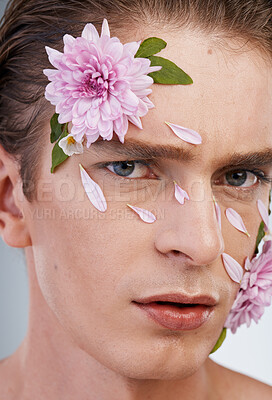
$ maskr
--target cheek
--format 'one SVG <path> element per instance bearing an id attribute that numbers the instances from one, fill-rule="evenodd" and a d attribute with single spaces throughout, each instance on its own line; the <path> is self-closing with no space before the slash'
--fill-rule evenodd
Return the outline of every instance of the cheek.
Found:
<path id="1" fill-rule="evenodd" d="M 141 252 L 145 238 L 144 229 L 147 229 L 147 224 L 137 224 L 137 217 L 131 210 L 124 207 L 118 211 L 107 215 L 96 210 L 87 200 L 84 206 L 77 203 L 51 203 L 47 205 L 50 212 L 46 217 L 44 213 L 47 207 L 41 207 L 35 210 L 35 217 L 31 222 L 31 232 L 36 269 L 40 285 L 44 295 L 52 307 L 64 310 L 69 304 L 69 309 L 73 308 L 81 310 L 94 304 L 98 307 L 107 301 L 112 302 L 114 291 L 119 282 L 128 272 L 131 265 Z M 140 227 L 138 235 L 134 228 L 134 224 Z M 83 213 L 76 213 L 79 209 Z"/>
<path id="2" fill-rule="evenodd" d="M 246 257 L 252 258 L 254 254 L 260 224 L 262 220 L 258 211 L 257 204 L 257 200 L 253 199 L 255 200 L 247 204 L 238 202 L 233 202 L 227 206 L 221 208 L 222 214 L 222 233 L 225 245 L 225 249 L 224 252 L 229 254 L 234 258 L 243 266 Z M 226 209 L 229 207 L 233 208 L 240 216 L 247 230 L 250 234 L 250 238 L 244 233 L 240 231 L 230 223 L 226 216 Z M 258 198 L 262 198 L 264 202 L 265 200 L 263 196 Z M 268 193 L 267 196 L 268 199 Z"/>
<path id="3" fill-rule="evenodd" d="M 129 304 L 131 295 L 127 283 L 132 287 L 133 283 L 131 277 L 141 264 L 138 258 L 142 259 L 146 244 L 146 237 L 144 233 L 147 228 L 147 224 L 135 224 L 137 217 L 132 213 L 133 219 L 124 220 L 124 218 L 106 219 L 101 218 L 101 213 L 97 212 L 95 217 L 91 219 L 44 219 L 33 223 L 33 230 L 34 244 L 33 248 L 37 275 L 42 294 L 62 327 L 74 338 L 78 345 L 92 354 L 103 341 L 115 342 L 122 349 L 121 338 L 125 336 L 126 325 L 124 319 L 124 315 L 131 319 L 131 313 Z M 134 229 L 134 225 L 139 226 L 138 231 Z M 135 328 L 132 320 L 133 327 L 131 334 Z M 106 351 L 101 349 L 101 354 Z"/>
<path id="4" fill-rule="evenodd" d="M 108 216 L 93 209 L 87 200 L 83 203 L 71 202 L 55 203 L 51 202 L 47 207 L 56 212 L 55 218 L 43 218 L 32 220 L 32 228 L 33 247 L 37 274 L 42 294 L 59 322 L 81 348 L 105 364 L 116 370 L 121 367 L 132 376 L 143 371 L 150 374 L 165 364 L 165 355 L 172 351 L 172 368 L 178 370 L 187 368 L 191 365 L 195 365 L 207 357 L 207 351 L 219 335 L 237 291 L 237 285 L 230 280 L 220 263 L 214 263 L 210 272 L 211 287 L 217 288 L 220 295 L 220 301 L 213 321 L 196 340 L 195 335 L 187 335 L 172 346 L 163 337 L 160 341 L 147 331 L 146 326 L 136 325 L 135 318 L 129 300 L 142 291 L 141 283 L 151 285 L 153 274 L 160 273 L 154 248 L 154 241 L 156 224 L 139 223 L 138 216 L 128 209 L 124 203 L 116 203 L 116 208 L 111 205 L 109 209 L 121 209 L 120 214 L 113 213 Z M 94 211 L 85 218 L 76 217 L 75 210 L 84 209 Z M 144 352 L 147 356 L 145 360 L 141 359 Z M 158 275 L 157 282 L 161 281 L 162 276 Z M 198 361 L 194 360 L 197 349 Z"/>

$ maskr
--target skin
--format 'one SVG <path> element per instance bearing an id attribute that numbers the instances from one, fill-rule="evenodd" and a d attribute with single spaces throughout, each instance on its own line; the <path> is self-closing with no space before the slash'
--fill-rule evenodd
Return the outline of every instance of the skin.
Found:
<path id="1" fill-rule="evenodd" d="M 224 181 L 224 174 L 217 175 L 226 158 L 235 152 L 244 153 L 272 148 L 272 130 L 271 66 L 261 54 L 251 50 L 233 53 L 213 42 L 212 38 L 198 32 L 161 30 L 160 35 L 169 45 L 160 54 L 183 68 L 195 80 L 191 86 L 153 85 L 150 98 L 156 106 L 143 119 L 143 131 L 131 125 L 124 140 L 136 139 L 151 144 L 168 144 L 192 151 L 195 157 L 193 161 L 160 160 L 160 166 L 152 171 L 162 179 L 146 178 L 119 178 L 107 169 L 98 169 L 94 164 L 98 162 L 121 161 L 126 158 L 99 153 L 92 149 L 71 157 L 57 169 L 55 174 L 50 174 L 52 145 L 46 141 L 43 152 L 37 199 L 32 205 L 23 197 L 16 163 L 0 148 L 0 223 L 2 239 L 10 246 L 25 247 L 30 285 L 30 305 L 29 328 L 25 339 L 16 352 L 2 363 L 0 371 L 0 386 L 5 399 L 52 399 L 113 400 L 212 399 L 253 399 L 261 395 L 262 399 L 271 398 L 271 388 L 252 379 L 221 367 L 209 360 L 208 356 L 219 336 L 239 287 L 226 273 L 221 258 L 222 251 L 228 253 L 242 265 L 246 256 L 252 257 L 258 228 L 261 221 L 256 205 L 259 198 L 268 206 L 270 184 L 248 181 L 249 188 L 232 187 Z M 152 321 L 131 303 L 135 298 L 178 291 L 187 294 L 210 294 L 218 302 L 210 319 L 197 330 L 175 331 L 164 328 Z M 108 204 L 108 209 L 104 215 L 96 210 L 86 196 L 80 180 L 79 162 L 102 188 Z M 173 133 L 164 121 L 175 123 L 195 130 L 201 134 L 203 142 L 199 147 L 185 143 Z M 227 207 L 233 207 L 242 217 L 250 234 L 250 238 L 237 230 L 227 221 L 224 212 Z M 153 224 L 145 223 L 128 207 L 127 203 L 161 214 Z M 192 198 L 182 206 L 175 200 L 173 178 Z M 120 38 L 123 43 L 158 35 L 157 31 L 150 29 L 130 37 Z M 219 228 L 214 211 L 213 194 L 222 210 L 222 233 Z M 77 210 L 91 212 L 89 219 L 74 217 Z M 49 134 L 49 117 L 44 126 L 45 136 Z M 271 175 L 271 165 L 261 169 Z M 62 186 L 62 195 L 58 189 L 64 181 L 69 183 Z M 55 110 L 50 107 L 48 116 Z M 146 175 L 143 168 L 139 174 Z"/>

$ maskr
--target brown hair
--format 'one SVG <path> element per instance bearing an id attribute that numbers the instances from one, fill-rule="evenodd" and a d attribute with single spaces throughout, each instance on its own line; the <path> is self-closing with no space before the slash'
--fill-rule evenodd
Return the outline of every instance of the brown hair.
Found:
<path id="1" fill-rule="evenodd" d="M 61 49 L 61 39 L 66 32 L 79 37 L 85 24 L 90 21 L 99 29 L 104 17 L 108 19 L 112 31 L 120 31 L 141 24 L 157 24 L 175 28 L 185 26 L 197 27 L 208 33 L 220 33 L 225 37 L 237 37 L 250 42 L 272 57 L 272 28 L 271 19 L 272 11 L 271 0 L 11 0 L 1 23 L 0 32 L 0 143 L 7 152 L 12 155 L 18 163 L 23 184 L 23 192 L 28 200 L 32 201 L 35 195 L 35 184 L 39 174 L 43 140 L 49 140 L 49 134 L 45 137 L 40 137 L 44 121 L 48 120 L 48 103 L 44 98 L 44 89 L 48 82 L 42 72 L 44 68 L 50 67 L 45 50 L 45 45 Z"/>

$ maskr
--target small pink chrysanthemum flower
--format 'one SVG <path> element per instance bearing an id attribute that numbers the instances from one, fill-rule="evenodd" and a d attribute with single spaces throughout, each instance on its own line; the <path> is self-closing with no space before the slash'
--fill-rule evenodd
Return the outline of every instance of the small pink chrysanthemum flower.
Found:
<path id="1" fill-rule="evenodd" d="M 249 327 L 252 319 L 257 323 L 263 314 L 265 306 L 269 306 L 271 302 L 272 290 L 272 240 L 264 242 L 263 251 L 259 257 L 254 257 L 250 262 L 247 258 L 246 263 L 246 271 L 242 279 L 240 289 L 230 312 L 225 323 L 225 327 L 230 329 L 234 334 L 239 326 L 245 323 Z"/>
<path id="2" fill-rule="evenodd" d="M 101 38 L 93 24 L 87 24 L 80 37 L 75 38 L 67 34 L 63 36 L 64 48 L 63 53 L 48 47 L 46 49 L 50 63 L 57 69 L 45 69 L 44 73 L 51 82 L 46 87 L 45 96 L 56 108 L 59 123 L 72 122 L 71 134 L 77 142 L 81 142 L 82 138 L 86 134 L 87 148 L 101 136 L 105 140 L 110 140 L 115 132 L 123 144 L 129 121 L 138 127 L 142 129 L 140 117 L 144 116 L 154 106 L 147 96 L 153 91 L 148 87 L 153 84 L 153 79 L 146 74 L 162 69 L 159 67 L 150 67 L 150 60 L 146 58 L 134 58 L 141 42 L 131 42 L 123 45 L 116 37 L 111 38 L 107 20 L 105 18 L 102 25 Z"/>

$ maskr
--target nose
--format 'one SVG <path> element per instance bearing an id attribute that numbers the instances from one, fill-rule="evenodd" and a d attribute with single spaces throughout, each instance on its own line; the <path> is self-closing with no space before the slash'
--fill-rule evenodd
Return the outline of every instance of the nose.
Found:
<path id="1" fill-rule="evenodd" d="M 221 231 L 216 216 L 214 203 L 212 199 L 200 201 L 187 200 L 183 206 L 175 199 L 166 203 L 164 217 L 161 221 L 156 232 L 155 241 L 155 246 L 159 252 L 170 258 L 176 259 L 180 255 L 184 260 L 184 256 L 196 265 L 208 265 L 215 261 L 224 251 L 224 243 Z"/>

